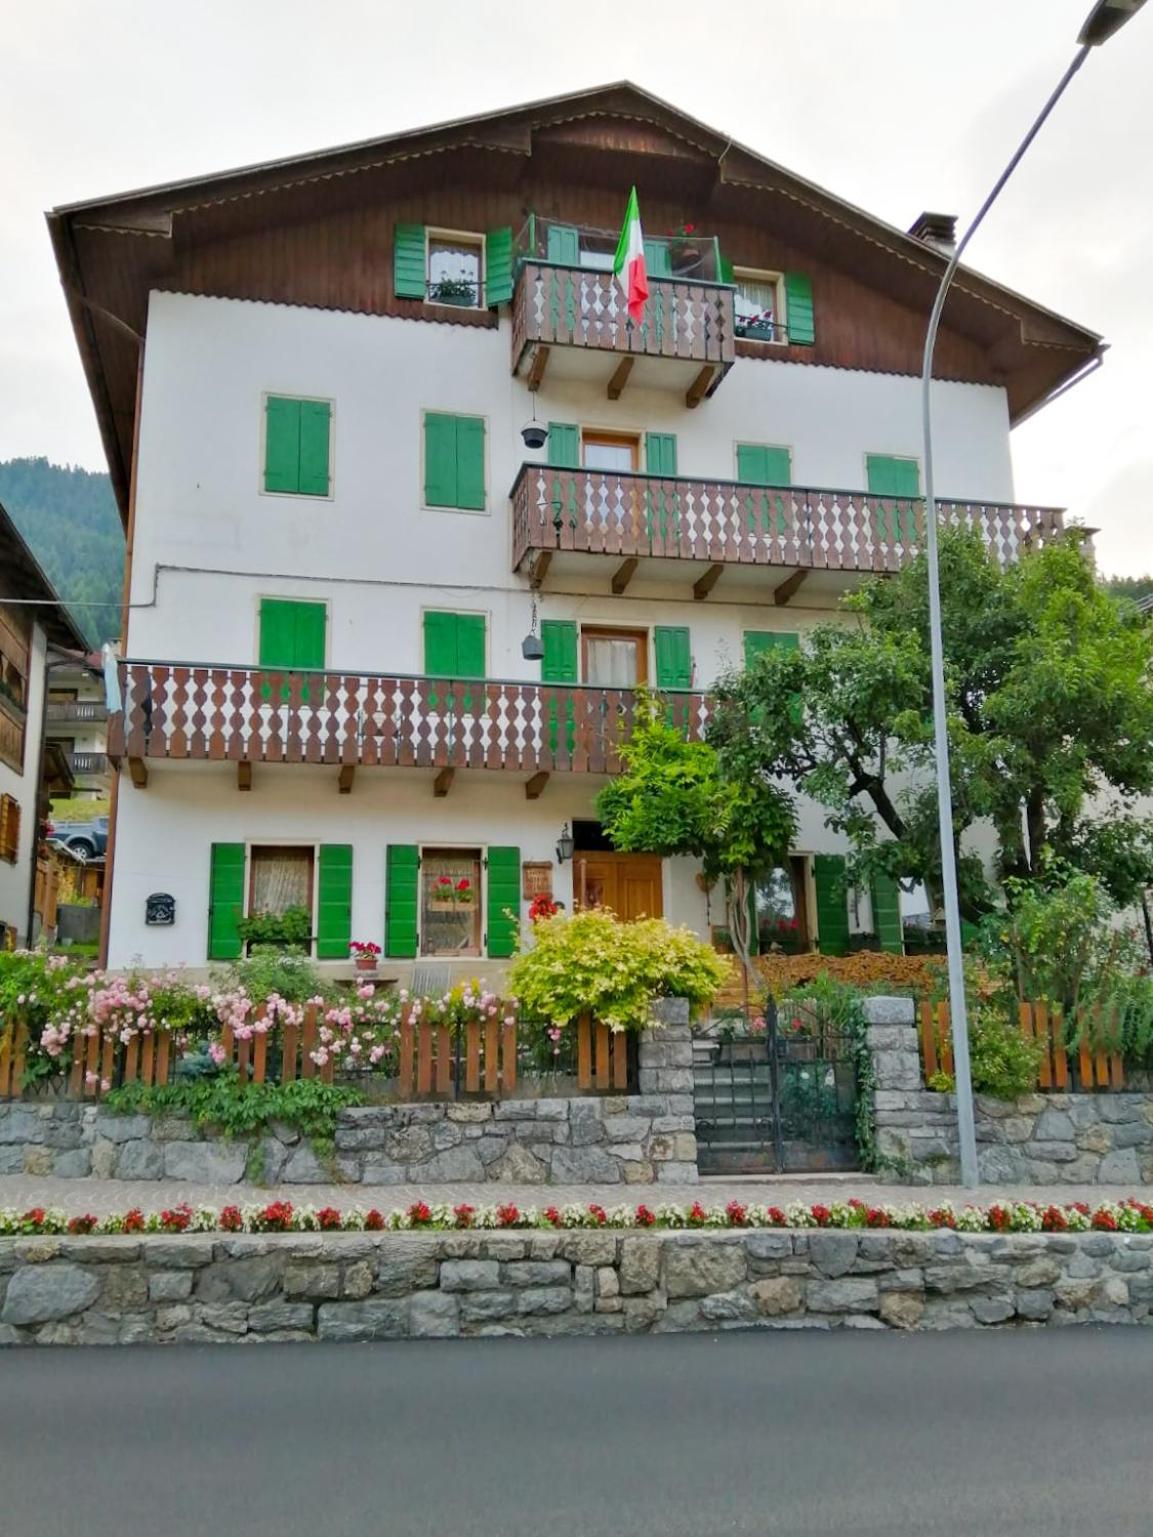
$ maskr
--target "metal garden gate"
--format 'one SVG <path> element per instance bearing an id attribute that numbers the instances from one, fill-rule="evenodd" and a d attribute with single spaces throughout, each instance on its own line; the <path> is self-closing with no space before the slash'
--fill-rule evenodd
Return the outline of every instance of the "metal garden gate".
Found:
<path id="1" fill-rule="evenodd" d="M 788 1003 L 780 1010 L 771 1001 L 764 1015 L 764 1026 L 733 1037 L 698 1041 L 694 1075 L 699 1168 L 705 1174 L 850 1170 L 857 1167 L 856 1123 L 856 1042 L 852 1029 L 806 1004 Z"/>

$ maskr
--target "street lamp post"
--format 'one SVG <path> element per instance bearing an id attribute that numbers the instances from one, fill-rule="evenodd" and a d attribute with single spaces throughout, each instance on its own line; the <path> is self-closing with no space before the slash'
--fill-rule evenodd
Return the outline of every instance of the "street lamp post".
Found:
<path id="1" fill-rule="evenodd" d="M 941 613 L 937 511 L 934 482 L 932 443 L 931 387 L 934 352 L 943 309 L 962 255 L 1016 168 L 1093 47 L 1106 41 L 1143 5 L 1145 0 L 1097 0 L 1079 35 L 1077 53 L 957 245 L 942 276 L 930 316 L 924 348 L 921 388 L 933 718 L 941 857 L 941 882 L 945 915 L 948 974 L 962 1184 L 973 1189 L 979 1182 L 976 1146 L 950 780 Z"/>

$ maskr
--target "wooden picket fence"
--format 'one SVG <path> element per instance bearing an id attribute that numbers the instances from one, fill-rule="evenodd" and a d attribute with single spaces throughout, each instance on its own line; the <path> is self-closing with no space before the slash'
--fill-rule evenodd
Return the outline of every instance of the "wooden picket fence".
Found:
<path id="1" fill-rule="evenodd" d="M 492 1099 L 513 1096 L 518 1084 L 518 1023 L 502 1007 L 492 1019 L 467 1022 L 457 1035 L 449 1026 L 403 1013 L 397 1030 L 396 1073 L 399 1099 L 444 1099 L 466 1095 Z M 169 1083 L 179 1055 L 167 1030 L 140 1036 L 121 1048 L 112 1027 L 88 1034 L 73 1060 L 65 1089 L 70 1099 L 100 1099 L 105 1087 L 137 1082 L 150 1086 Z M 337 1061 L 330 1053 L 322 1064 L 314 1060 L 320 1041 L 318 1007 L 307 1005 L 300 1024 L 286 1024 L 239 1039 L 229 1026 L 221 1034 L 224 1061 L 242 1080 L 257 1084 L 315 1078 L 333 1083 Z M 588 1093 L 627 1092 L 630 1086 L 629 1037 L 583 1015 L 576 1030 L 576 1071 L 578 1090 Z M 26 1026 L 21 1021 L 0 1030 L 0 1098 L 20 1096 L 29 1036 Z M 254 1012 L 257 1023 L 267 1018 L 264 1004 Z"/>
<path id="2" fill-rule="evenodd" d="M 1038 1088 L 1057 1092 L 1102 1090 L 1119 1091 L 1126 1087 L 1122 1052 L 1105 1044 L 1116 1033 L 1114 1025 L 1095 1012 L 1073 1047 L 1069 1048 L 1062 1011 L 1041 1001 L 1019 1001 L 1018 1024 L 1023 1035 L 1039 1043 Z M 922 1001 L 919 1010 L 919 1034 L 924 1078 L 926 1083 L 937 1071 L 952 1075 L 954 1068 L 949 1003 Z"/>

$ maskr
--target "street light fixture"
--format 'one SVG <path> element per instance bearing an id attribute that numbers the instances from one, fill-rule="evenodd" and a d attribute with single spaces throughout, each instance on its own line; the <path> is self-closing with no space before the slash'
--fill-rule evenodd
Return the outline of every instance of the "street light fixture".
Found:
<path id="1" fill-rule="evenodd" d="M 930 316 L 925 342 L 921 385 L 926 533 L 934 735 L 941 856 L 941 879 L 944 908 L 961 1173 L 962 1183 L 971 1189 L 979 1183 L 970 1065 L 949 765 L 941 612 L 937 511 L 933 478 L 931 388 L 934 351 L 944 305 L 963 253 L 1016 168 L 1092 48 L 1102 45 L 1141 8 L 1145 0 L 1097 0 L 1078 37 L 1079 50 L 954 250 L 942 276 Z"/>

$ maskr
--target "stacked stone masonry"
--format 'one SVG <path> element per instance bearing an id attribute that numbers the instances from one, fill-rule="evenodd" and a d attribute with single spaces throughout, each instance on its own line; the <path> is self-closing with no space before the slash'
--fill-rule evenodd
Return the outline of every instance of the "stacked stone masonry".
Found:
<path id="1" fill-rule="evenodd" d="M 0 1174 L 233 1184 L 245 1178 L 272 1186 L 343 1182 L 372 1185 L 502 1182 L 508 1184 L 690 1184 L 698 1180 L 690 1033 L 683 999 L 658 1005 L 659 1028 L 641 1037 L 638 1094 L 366 1106 L 341 1111 L 332 1150 L 319 1151 L 289 1126 L 252 1141 L 206 1138 L 188 1120 L 115 1114 L 96 1105 L 61 1100 L 42 1103 L 0 1102 Z"/>
<path id="2" fill-rule="evenodd" d="M 1032 1093 L 1009 1102 L 978 1094 L 974 1102 L 980 1179 L 989 1184 L 1081 1185 L 1094 1184 L 1134 1187 L 1153 1181 L 1153 1093 Z M 871 999 L 866 1006 L 876 1081 L 875 1097 L 877 1148 L 885 1174 L 902 1176 L 917 1184 L 956 1184 L 959 1178 L 955 1096 L 924 1089 L 912 999 Z"/>
<path id="3" fill-rule="evenodd" d="M 690 1232 L 444 1233 L 241 1236 L 208 1235 L 0 1239 L 0 1344 L 219 1343 L 477 1336 L 541 1336 L 779 1328 L 943 1329 L 1018 1325 L 1147 1324 L 1153 1302 L 1153 1237 L 1115 1234 L 1042 1235 L 761 1230 L 712 1234 Z"/>

